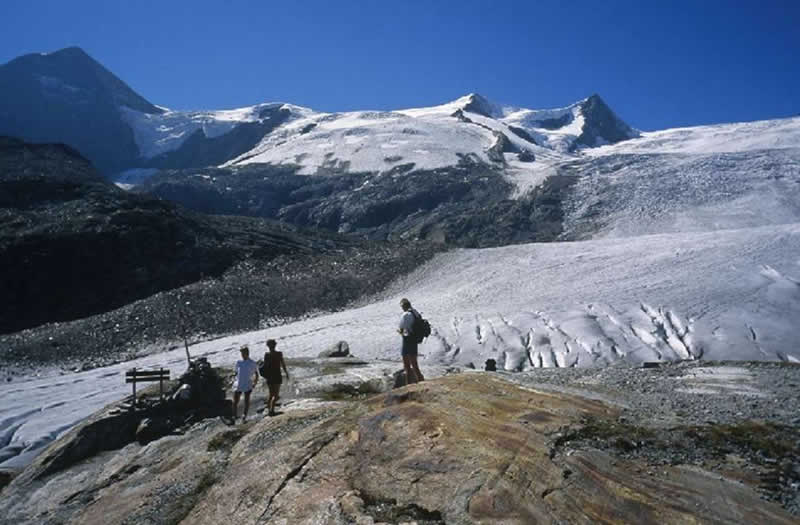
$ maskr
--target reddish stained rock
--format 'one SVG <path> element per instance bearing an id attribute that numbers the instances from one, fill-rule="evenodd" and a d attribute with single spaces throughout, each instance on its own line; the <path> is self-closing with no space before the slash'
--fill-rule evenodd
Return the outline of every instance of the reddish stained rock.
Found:
<path id="1" fill-rule="evenodd" d="M 652 466 L 587 446 L 567 453 L 558 441 L 567 428 L 578 428 L 583 417 L 615 421 L 619 411 L 603 403 L 569 395 L 538 392 L 508 383 L 492 374 L 470 373 L 444 377 L 351 403 L 339 409 L 298 411 L 237 426 L 237 433 L 217 421 L 202 422 L 184 435 L 165 438 L 143 447 L 134 444 L 114 453 L 106 453 L 67 470 L 25 485 L 12 482 L 1 495 L 0 516 L 15 523 L 61 521 L 117 523 L 136 522 L 203 524 L 227 523 L 320 523 L 335 524 L 415 521 L 419 523 L 796 523 L 796 519 L 775 504 L 761 500 L 754 487 L 697 468 Z"/>

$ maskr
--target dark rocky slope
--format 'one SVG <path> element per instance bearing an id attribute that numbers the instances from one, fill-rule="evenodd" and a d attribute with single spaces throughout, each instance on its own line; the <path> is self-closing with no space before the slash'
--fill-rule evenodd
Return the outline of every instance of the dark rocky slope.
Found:
<path id="1" fill-rule="evenodd" d="M 135 190 L 170 200 L 204 213 L 233 214 L 276 219 L 304 228 L 314 228 L 354 234 L 367 238 L 384 240 L 421 239 L 468 247 L 498 246 L 511 243 L 552 241 L 562 233 L 562 203 L 575 179 L 574 175 L 550 177 L 542 186 L 519 198 L 511 198 L 515 188 L 497 169 L 465 157 L 458 166 L 433 170 L 415 170 L 413 165 L 399 166 L 390 172 L 376 175 L 340 173 L 329 176 L 305 176 L 296 174 L 296 169 L 288 166 L 252 165 L 235 168 L 209 168 L 202 170 L 171 170 L 156 174 Z"/>
<path id="2" fill-rule="evenodd" d="M 0 305 L 0 333 L 8 333 L 51 321 L 68 321 L 107 311 L 161 291 L 179 287 L 207 277 L 218 277 L 242 260 L 269 261 L 280 255 L 319 253 L 351 245 L 346 240 L 301 233 L 292 228 L 243 217 L 208 217 L 181 209 L 167 202 L 125 192 L 99 178 L 85 159 L 64 146 L 32 146 L 5 138 L 0 145 L 0 295 L 9 298 Z"/>

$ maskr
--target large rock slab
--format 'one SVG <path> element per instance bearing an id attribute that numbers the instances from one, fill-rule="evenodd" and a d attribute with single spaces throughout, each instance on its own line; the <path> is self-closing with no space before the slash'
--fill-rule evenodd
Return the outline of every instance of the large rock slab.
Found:
<path id="1" fill-rule="evenodd" d="M 558 392 L 543 392 L 510 383 L 494 374 L 466 373 L 442 377 L 352 402 L 294 411 L 229 428 L 217 419 L 201 422 L 183 435 L 166 437 L 142 447 L 135 444 L 34 481 L 22 474 L 3 491 L 0 501 L 0 523 L 35 523 L 69 521 L 84 523 L 373 523 L 377 522 L 460 523 L 797 523 L 795 519 L 777 505 L 760 499 L 755 487 L 728 476 L 678 465 L 654 468 L 640 459 L 622 457 L 589 445 L 566 450 L 563 443 L 587 421 L 617 421 L 621 409 L 601 402 Z"/>

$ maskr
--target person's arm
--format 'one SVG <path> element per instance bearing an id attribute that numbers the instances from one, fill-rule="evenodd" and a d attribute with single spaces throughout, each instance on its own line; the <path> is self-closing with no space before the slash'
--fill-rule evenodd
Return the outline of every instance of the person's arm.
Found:
<path id="1" fill-rule="evenodd" d="M 254 363 L 256 363 L 253 373 L 255 377 L 254 383 L 253 384 L 254 386 L 258 384 L 259 380 L 259 372 L 257 364 L 258 363 L 254 361 Z"/>
<path id="2" fill-rule="evenodd" d="M 286 375 L 286 378 L 289 379 L 289 374 L 283 358 L 283 355 L 281 355 L 280 359 L 281 361 L 281 365 Z"/>
<path id="3" fill-rule="evenodd" d="M 398 331 L 401 335 L 405 337 L 410 335 L 412 324 L 413 326 L 413 317 L 410 316 L 413 314 L 409 314 L 409 310 L 402 315 Z M 412 319 L 411 323 L 410 324 L 409 319 Z"/>

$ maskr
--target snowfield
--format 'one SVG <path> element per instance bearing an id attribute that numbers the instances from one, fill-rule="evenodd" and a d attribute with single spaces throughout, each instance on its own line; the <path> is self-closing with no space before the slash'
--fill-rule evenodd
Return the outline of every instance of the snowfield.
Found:
<path id="1" fill-rule="evenodd" d="M 642 132 L 640 137 L 608 146 L 585 150 L 584 154 L 601 156 L 612 154 L 630 153 L 649 154 L 662 153 L 695 154 L 728 153 L 761 150 L 792 148 L 800 147 L 800 117 L 782 119 L 678 128 L 652 132 Z"/>
<path id="2" fill-rule="evenodd" d="M 641 137 L 608 146 L 581 150 L 581 159 L 569 162 L 569 171 L 581 174 L 567 205 L 566 236 L 583 238 L 582 231 L 590 231 L 592 237 L 618 237 L 671 232 L 695 232 L 754 227 L 771 224 L 793 224 L 800 218 L 800 117 L 776 120 L 687 128 L 643 133 Z"/>

